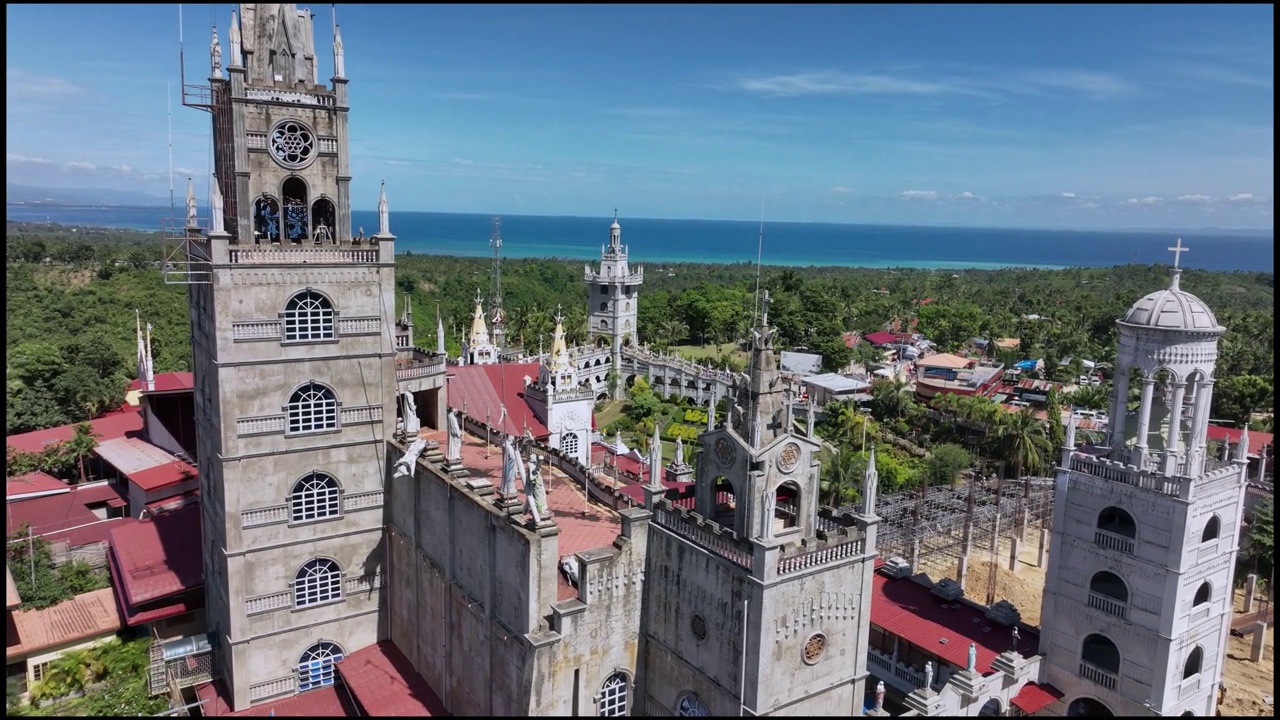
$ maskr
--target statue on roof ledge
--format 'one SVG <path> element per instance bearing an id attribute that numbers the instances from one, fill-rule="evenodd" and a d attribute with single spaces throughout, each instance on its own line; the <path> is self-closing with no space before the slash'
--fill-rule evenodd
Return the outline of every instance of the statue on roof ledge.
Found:
<path id="1" fill-rule="evenodd" d="M 447 413 L 447 433 L 446 462 L 451 463 L 460 462 L 461 456 L 462 434 L 457 412 L 452 411 Z"/>

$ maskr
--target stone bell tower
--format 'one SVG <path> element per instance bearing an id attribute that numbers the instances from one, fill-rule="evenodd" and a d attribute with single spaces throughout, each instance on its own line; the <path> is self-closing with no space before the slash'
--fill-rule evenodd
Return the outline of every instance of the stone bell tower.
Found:
<path id="1" fill-rule="evenodd" d="M 1042 613 L 1041 652 L 1045 654 L 1044 679 L 1063 691 L 1066 715 L 1213 715 L 1232 615 L 1232 582 L 1245 489 L 1246 454 L 1231 460 L 1208 457 L 1206 444 L 1218 340 L 1224 331 L 1206 304 L 1181 288 L 1177 257 L 1186 250 L 1178 241 L 1168 286 L 1139 299 L 1121 320 L 1108 443 L 1104 448 L 1077 447 L 1074 418 L 1070 424 L 1058 474 L 1051 546 Z M 1140 384 L 1135 403 L 1129 391 Z"/>
<path id="2" fill-rule="evenodd" d="M 595 347 L 610 349 L 612 371 L 614 376 L 613 399 L 620 399 L 625 389 L 622 377 L 622 348 L 637 343 L 638 288 L 643 283 L 643 268 L 631 269 L 628 262 L 628 248 L 621 243 L 621 228 L 616 216 L 610 227 L 609 243 L 602 247 L 600 268 L 597 273 L 588 263 L 585 269 L 584 278 L 588 288 L 588 340 Z"/>
<path id="3" fill-rule="evenodd" d="M 321 85 L 312 14 L 291 4 L 243 4 L 231 13 L 224 75 L 222 46 L 215 36 L 209 85 L 184 87 L 184 103 L 212 114 L 215 170 L 208 234 L 191 240 L 191 253 L 208 261 L 210 281 L 190 287 L 207 614 L 221 679 L 237 712 L 257 702 L 333 684 L 336 662 L 347 654 L 379 640 L 380 591 L 383 575 L 381 535 L 386 444 L 395 420 L 394 244 L 385 190 L 380 194 L 378 234 L 368 237 L 350 228 L 348 105 L 343 46 L 336 22 L 333 28 L 333 78 Z"/>
<path id="4" fill-rule="evenodd" d="M 873 490 L 859 513 L 839 515 L 819 505 L 820 443 L 811 423 L 803 430 L 790 421 L 791 403 L 781 384 L 773 342 L 776 331 L 768 325 L 767 297 L 760 326 L 753 330 L 751 372 L 740 381 L 738 400 L 726 422 L 703 433 L 694 489 L 664 488 L 652 480 L 645 490 L 647 507 L 654 513 L 654 528 L 650 535 L 647 578 L 672 580 L 647 583 L 641 647 L 643 691 L 650 714 L 703 715 L 861 715 L 865 679 L 876 524 Z M 650 465 L 660 465 L 661 450 L 655 450 Z"/>

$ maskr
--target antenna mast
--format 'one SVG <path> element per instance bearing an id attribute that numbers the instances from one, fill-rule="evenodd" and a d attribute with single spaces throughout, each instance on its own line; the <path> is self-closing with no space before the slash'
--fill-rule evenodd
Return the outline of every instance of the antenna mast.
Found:
<path id="1" fill-rule="evenodd" d="M 752 327 L 755 327 L 760 309 L 760 292 L 761 272 L 763 233 L 764 213 L 764 195 L 762 191 L 761 210 L 761 215 L 758 240 L 757 257 L 757 274 L 755 288 L 755 295 L 752 320 Z"/>
<path id="2" fill-rule="evenodd" d="M 168 136 L 168 172 L 170 205 L 171 213 L 176 213 L 176 207 L 173 164 L 173 143 L 172 120 L 172 103 L 171 82 L 167 82 L 166 85 Z"/>
<path id="3" fill-rule="evenodd" d="M 502 245 L 501 228 L 501 216 L 494 216 L 492 223 L 493 228 L 490 243 L 493 252 L 491 282 L 491 295 L 490 300 L 494 342 L 500 353 L 506 349 L 505 336 L 505 312 L 502 305 L 501 278 L 501 249 Z"/>

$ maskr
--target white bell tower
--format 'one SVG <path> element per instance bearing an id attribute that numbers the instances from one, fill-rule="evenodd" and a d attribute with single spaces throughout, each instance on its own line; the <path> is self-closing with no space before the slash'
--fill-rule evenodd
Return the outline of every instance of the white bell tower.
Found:
<path id="1" fill-rule="evenodd" d="M 1178 259 L 1186 249 L 1178 240 L 1169 285 L 1138 300 L 1119 323 L 1119 345 L 1107 448 L 1076 447 L 1074 420 L 1069 430 L 1057 479 L 1050 558 L 1042 610 L 1041 652 L 1046 655 L 1042 679 L 1063 691 L 1066 715 L 1213 715 L 1232 615 L 1231 594 L 1247 468 L 1243 453 L 1232 461 L 1208 457 L 1206 440 L 1218 339 L 1224 331 L 1204 302 L 1181 289 Z M 1141 384 L 1136 404 L 1129 399 L 1133 384 Z"/>

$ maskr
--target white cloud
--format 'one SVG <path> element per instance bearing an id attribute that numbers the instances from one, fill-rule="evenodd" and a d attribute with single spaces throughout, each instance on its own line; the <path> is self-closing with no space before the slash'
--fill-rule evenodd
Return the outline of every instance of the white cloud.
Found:
<path id="1" fill-rule="evenodd" d="M 1132 93 L 1136 89 L 1131 83 L 1116 75 L 1109 73 L 1073 70 L 1041 69 L 1018 73 L 1006 85 L 1010 90 L 1034 93 L 1052 89 L 1064 90 L 1078 94 L 1100 98 Z"/>
<path id="2" fill-rule="evenodd" d="M 830 188 L 832 193 L 839 194 L 849 194 L 853 192 L 851 189 L 843 186 L 834 186 Z"/>
<path id="3" fill-rule="evenodd" d="M 916 200 L 933 200 L 938 198 L 938 193 L 930 190 L 906 190 L 901 193 L 902 198 Z"/>
<path id="4" fill-rule="evenodd" d="M 1121 205 L 1133 206 L 1142 205 L 1155 205 L 1163 202 L 1162 198 L 1154 196 L 1147 196 L 1149 197 L 1137 198 L 1130 198 L 1123 201 Z"/>
<path id="5" fill-rule="evenodd" d="M 741 79 L 738 84 L 740 88 L 748 91 L 779 96 L 823 95 L 842 94 L 881 94 L 936 95 L 946 93 L 960 93 L 973 94 L 972 90 L 952 83 L 932 82 L 881 74 L 846 73 L 835 71 L 823 71 Z"/>
<path id="6" fill-rule="evenodd" d="M 460 158 L 455 158 L 451 161 L 457 165 L 462 165 L 467 166 L 475 164 L 472 160 Z"/>
<path id="7" fill-rule="evenodd" d="M 1208 203 L 1213 199 L 1209 196 L 1200 194 L 1190 194 L 1184 195 L 1175 198 L 1180 202 L 1194 204 L 1204 204 Z"/>
<path id="8" fill-rule="evenodd" d="M 1232 195 L 1225 198 L 1226 202 L 1239 203 L 1254 203 L 1265 202 L 1265 199 L 1256 197 L 1250 193 L 1239 193 L 1241 194 Z"/>
<path id="9" fill-rule="evenodd" d="M 9 68 L 6 72 L 6 97 L 10 100 L 49 100 L 81 97 L 86 92 L 81 87 L 63 78 L 38 75 Z"/>
<path id="10" fill-rule="evenodd" d="M 984 198 L 969 191 L 965 191 L 955 196 L 955 199 L 966 200 L 970 200 L 983 201 Z"/>
<path id="11" fill-rule="evenodd" d="M 1062 192 L 1061 197 L 1070 199 L 1071 198 L 1075 198 L 1076 194 L 1073 192 Z"/>

